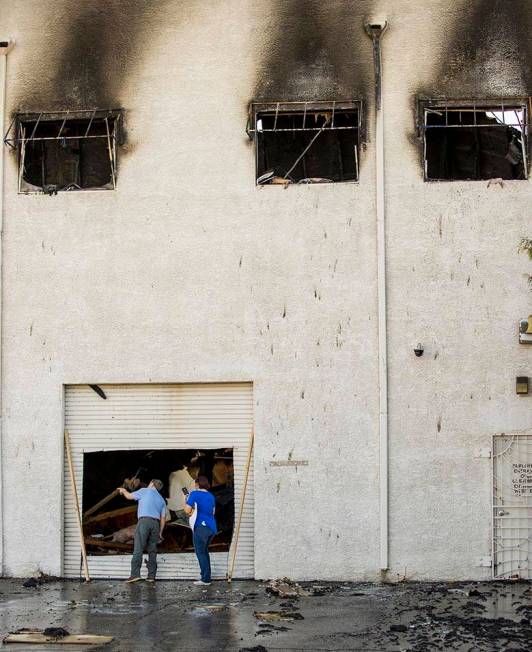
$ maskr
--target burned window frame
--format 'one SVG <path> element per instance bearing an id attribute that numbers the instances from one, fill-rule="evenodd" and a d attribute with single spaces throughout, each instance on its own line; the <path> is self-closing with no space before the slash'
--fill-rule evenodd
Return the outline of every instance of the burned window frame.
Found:
<path id="1" fill-rule="evenodd" d="M 123 113 L 121 109 L 108 110 L 98 109 L 87 109 L 89 110 L 37 112 L 16 113 L 13 118 L 4 138 L 4 144 L 17 151 L 18 187 L 18 194 L 57 194 L 57 192 L 83 192 L 109 190 L 115 190 L 117 186 L 117 164 L 118 148 L 122 143 Z M 84 188 L 70 184 L 62 189 L 53 184 L 40 186 L 33 185 L 24 178 L 24 166 L 27 143 L 47 141 L 65 142 L 69 140 L 83 141 L 97 138 L 105 139 L 109 156 L 110 172 L 110 182 L 104 185 Z M 87 127 L 83 135 L 66 136 L 62 133 L 69 121 L 87 121 Z M 39 124 L 55 122 L 59 125 L 57 133 L 52 135 L 42 136 L 37 135 Z M 105 124 L 105 134 L 91 133 L 91 127 L 101 121 Z"/>
<path id="2" fill-rule="evenodd" d="M 246 131 L 249 138 L 255 142 L 255 186 L 260 187 L 267 185 L 280 185 L 285 188 L 288 184 L 299 185 L 305 185 L 310 183 L 325 184 L 360 183 L 360 153 L 363 135 L 363 100 L 351 100 L 287 101 L 254 101 L 250 103 Z M 259 173 L 259 150 L 257 122 L 261 115 L 266 113 L 270 114 L 275 111 L 274 129 L 262 129 L 261 132 L 288 131 L 309 131 L 318 134 L 324 131 L 336 131 L 348 129 L 356 132 L 355 148 L 353 153 L 355 172 L 355 178 L 337 181 L 329 180 L 318 182 L 302 179 L 294 183 L 289 181 L 278 183 L 261 183 Z M 302 124 L 300 128 L 276 129 L 277 115 L 283 113 L 301 113 Z M 307 115 L 325 112 L 332 113 L 330 126 L 314 127 L 305 126 Z M 357 126 L 335 126 L 334 121 L 336 111 L 356 111 L 357 117 Z M 313 142 L 301 153 L 300 158 L 303 158 L 304 154 Z M 290 169 L 282 179 L 287 179 Z M 293 169 L 299 158 L 294 163 Z"/>
<path id="3" fill-rule="evenodd" d="M 529 181 L 531 145 L 529 136 L 530 118 L 532 111 L 532 100 L 528 97 L 515 97 L 513 98 L 459 99 L 422 99 L 418 98 L 416 106 L 416 126 L 418 135 L 422 142 L 421 159 L 424 181 L 430 183 L 476 182 L 490 180 L 486 178 L 457 179 L 449 178 L 436 178 L 428 176 L 427 142 L 426 134 L 428 129 L 460 128 L 460 126 L 471 128 L 499 128 L 503 125 L 510 127 L 520 127 L 523 135 L 521 144 L 523 175 L 523 179 L 507 179 L 507 181 Z M 448 123 L 448 113 L 471 112 L 475 115 L 473 124 L 458 125 L 454 124 L 436 125 L 427 125 L 427 118 L 430 112 L 440 112 L 446 116 L 446 123 Z M 516 111 L 516 124 L 500 123 L 491 125 L 483 124 L 477 124 L 476 118 L 477 112 L 490 113 L 500 113 L 504 114 L 510 111 Z M 523 123 L 519 121 L 517 111 L 522 111 Z"/>

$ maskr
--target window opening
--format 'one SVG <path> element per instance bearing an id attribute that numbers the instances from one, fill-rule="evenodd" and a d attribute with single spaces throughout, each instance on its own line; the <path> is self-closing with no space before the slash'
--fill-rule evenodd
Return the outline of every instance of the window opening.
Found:
<path id="1" fill-rule="evenodd" d="M 82 522 L 85 541 L 89 555 L 117 555 L 132 554 L 134 534 L 137 521 L 137 503 L 129 501 L 113 492 L 119 486 L 125 486 L 130 492 L 147 486 L 151 479 L 158 478 L 164 483 L 161 493 L 167 502 L 167 519 L 163 542 L 157 547 L 160 553 L 193 552 L 192 534 L 184 508 L 185 497 L 182 488 L 192 491 L 194 487 L 194 479 L 199 475 L 205 475 L 211 484 L 211 490 L 216 500 L 216 519 L 218 531 L 210 547 L 214 551 L 228 551 L 231 543 L 234 520 L 234 472 L 232 447 L 213 450 L 185 450 L 179 449 L 157 450 L 120 450 L 91 452 L 83 454 L 83 477 Z"/>
<path id="2" fill-rule="evenodd" d="M 419 131 L 423 134 L 424 153 L 424 176 L 426 181 L 480 180 L 493 179 L 516 180 L 528 178 L 528 113 L 527 100 L 477 101 L 473 103 L 430 101 L 421 102 Z"/>
<path id="3" fill-rule="evenodd" d="M 356 101 L 332 101 L 326 102 L 251 103 L 247 131 L 250 138 L 256 140 L 256 185 L 275 185 L 348 182 L 358 181 L 359 144 L 361 121 L 361 103 Z"/>
<path id="4" fill-rule="evenodd" d="M 117 141 L 119 137 L 121 111 L 93 110 L 84 111 L 16 114 L 4 139 L 5 144 L 18 151 L 18 191 L 22 193 L 39 192 L 52 195 L 60 191 L 101 190 L 116 188 Z"/>

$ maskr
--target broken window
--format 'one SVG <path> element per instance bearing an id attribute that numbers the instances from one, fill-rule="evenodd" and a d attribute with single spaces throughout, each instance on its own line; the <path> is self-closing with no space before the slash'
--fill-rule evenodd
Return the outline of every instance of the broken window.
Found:
<path id="1" fill-rule="evenodd" d="M 481 180 L 499 178 L 507 180 L 526 179 L 528 174 L 527 152 L 528 146 L 528 114 L 526 101 L 511 103 L 496 103 L 492 102 L 468 104 L 464 103 L 431 102 L 422 102 L 420 113 L 422 122 L 419 126 L 424 138 L 424 174 L 427 181 Z"/>
<path id="2" fill-rule="evenodd" d="M 355 101 L 338 102 L 255 103 L 251 105 L 247 132 L 256 142 L 256 180 L 258 185 L 270 184 L 351 182 L 358 180 L 358 171 L 361 104 Z"/>
<path id="3" fill-rule="evenodd" d="M 167 502 L 167 520 L 163 543 L 158 547 L 161 553 L 193 552 L 192 534 L 184 507 L 186 497 L 183 488 L 190 492 L 194 489 L 194 479 L 201 475 L 206 476 L 211 484 L 211 489 L 216 501 L 216 519 L 218 531 L 210 547 L 211 551 L 228 551 L 232 539 L 234 519 L 234 472 L 232 447 L 213 450 L 188 450 L 178 449 L 156 450 L 121 450 L 88 452 L 83 454 L 83 468 L 82 521 L 85 543 L 89 555 L 109 555 L 132 554 L 135 529 L 137 521 L 137 503 L 133 503 L 118 495 L 115 488 L 122 485 L 131 492 L 147 486 L 152 479 L 157 478 L 163 482 L 161 493 Z"/>
<path id="4" fill-rule="evenodd" d="M 5 143 L 18 150 L 18 161 L 19 165 L 18 186 L 19 192 L 43 192 L 47 194 L 55 194 L 59 191 L 71 191 L 105 189 L 114 189 L 116 185 L 117 140 L 121 115 L 119 111 L 92 111 L 21 114 L 16 115 L 5 137 Z"/>

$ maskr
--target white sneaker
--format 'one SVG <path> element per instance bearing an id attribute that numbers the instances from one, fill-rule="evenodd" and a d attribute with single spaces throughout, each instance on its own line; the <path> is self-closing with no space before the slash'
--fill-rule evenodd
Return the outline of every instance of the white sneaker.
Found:
<path id="1" fill-rule="evenodd" d="M 208 586 L 212 583 L 210 582 L 203 582 L 202 580 L 198 580 L 193 582 L 194 585 L 201 585 Z"/>

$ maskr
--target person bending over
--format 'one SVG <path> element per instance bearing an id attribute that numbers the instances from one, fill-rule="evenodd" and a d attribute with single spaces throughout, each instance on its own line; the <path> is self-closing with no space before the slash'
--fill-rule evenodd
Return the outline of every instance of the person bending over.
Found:
<path id="1" fill-rule="evenodd" d="M 141 571 L 143 552 L 146 547 L 148 554 L 148 582 L 155 582 L 157 567 L 157 545 L 162 539 L 166 518 L 166 501 L 159 493 L 164 484 L 159 479 L 152 479 L 147 488 L 142 488 L 131 493 L 122 487 L 118 488 L 118 492 L 127 499 L 138 501 L 138 510 L 137 514 L 138 520 L 134 540 L 134 549 L 131 564 L 131 575 L 125 582 L 132 583 L 141 580 Z"/>
<path id="2" fill-rule="evenodd" d="M 210 485 L 208 479 L 201 475 L 196 478 L 195 485 L 196 489 L 189 494 L 185 506 L 185 510 L 188 515 L 194 514 L 195 520 L 192 525 L 193 529 L 193 541 L 196 554 L 200 567 L 201 579 L 193 583 L 200 585 L 207 585 L 211 583 L 211 568 L 208 548 L 211 541 L 217 531 L 217 527 L 214 515 L 215 511 L 215 496 L 209 492 Z"/>

